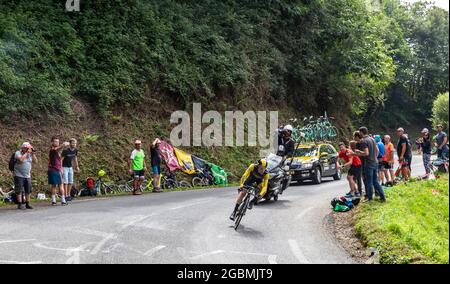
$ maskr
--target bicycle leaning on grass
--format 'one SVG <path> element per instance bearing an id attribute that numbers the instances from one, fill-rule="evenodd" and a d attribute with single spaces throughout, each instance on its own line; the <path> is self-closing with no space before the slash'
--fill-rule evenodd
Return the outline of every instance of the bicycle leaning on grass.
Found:
<path id="1" fill-rule="evenodd" d="M 177 188 L 188 188 L 192 187 L 191 183 L 183 180 L 180 181 L 179 182 L 174 173 L 165 174 L 164 172 L 160 174 L 160 179 L 159 183 L 161 188 L 165 190 L 171 190 Z M 154 191 L 154 177 L 145 180 L 141 183 L 140 192 L 150 192 Z M 134 189 L 134 179 L 131 179 L 124 184 L 118 186 L 119 192 L 132 192 Z"/>

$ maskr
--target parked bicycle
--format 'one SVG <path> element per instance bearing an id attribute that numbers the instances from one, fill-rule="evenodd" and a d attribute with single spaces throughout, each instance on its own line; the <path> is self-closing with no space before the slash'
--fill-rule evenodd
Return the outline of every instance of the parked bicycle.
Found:
<path id="1" fill-rule="evenodd" d="M 184 180 L 178 181 L 174 173 L 168 174 L 164 173 L 160 173 L 160 185 L 162 189 L 169 190 L 177 188 L 188 188 L 192 187 L 191 183 Z M 150 179 L 145 179 L 141 184 L 140 188 L 141 192 L 152 192 L 154 188 L 153 183 L 154 179 L 152 178 Z M 134 189 L 134 184 L 133 186 L 134 180 L 132 179 L 124 184 L 118 187 L 119 192 L 132 192 Z"/>
<path id="2" fill-rule="evenodd" d="M 213 185 L 214 183 L 214 177 L 209 171 L 205 171 L 201 169 L 198 169 L 195 177 L 193 177 L 192 182 L 192 186 L 196 187 L 197 186 L 206 186 Z"/>
<path id="3" fill-rule="evenodd" d="M 177 188 L 191 188 L 192 186 L 190 182 L 183 180 L 179 181 L 174 173 L 168 173 L 170 174 L 164 176 L 161 181 L 161 188 L 167 190 L 171 190 Z"/>

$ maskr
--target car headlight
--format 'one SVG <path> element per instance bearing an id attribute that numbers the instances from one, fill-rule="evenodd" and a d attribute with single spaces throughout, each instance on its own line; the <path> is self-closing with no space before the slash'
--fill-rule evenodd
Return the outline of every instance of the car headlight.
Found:
<path id="1" fill-rule="evenodd" d="M 313 163 L 311 162 L 303 162 L 302 164 L 302 168 L 305 169 L 309 169 L 313 167 Z"/>

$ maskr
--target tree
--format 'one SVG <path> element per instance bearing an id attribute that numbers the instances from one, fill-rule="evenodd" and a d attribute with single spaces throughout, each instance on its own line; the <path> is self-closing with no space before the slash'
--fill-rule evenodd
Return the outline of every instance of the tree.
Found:
<path id="1" fill-rule="evenodd" d="M 439 94 L 433 103 L 432 116 L 431 121 L 433 122 L 433 126 L 435 127 L 439 124 L 442 124 L 444 127 L 444 129 L 448 130 L 449 122 L 449 92 Z"/>

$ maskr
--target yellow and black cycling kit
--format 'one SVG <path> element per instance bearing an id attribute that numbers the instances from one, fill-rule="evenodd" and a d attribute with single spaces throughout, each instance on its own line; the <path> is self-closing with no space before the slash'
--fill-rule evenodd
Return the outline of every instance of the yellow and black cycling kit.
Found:
<path id="1" fill-rule="evenodd" d="M 258 169 L 257 171 L 258 165 L 256 164 L 251 164 L 247 169 L 244 174 L 241 178 L 240 183 L 240 187 L 241 189 L 244 185 L 248 186 L 252 186 L 257 183 L 259 190 L 259 194 L 262 198 L 263 197 L 267 191 L 268 184 L 269 178 L 269 174 L 266 170 L 262 175 L 258 173 Z"/>

